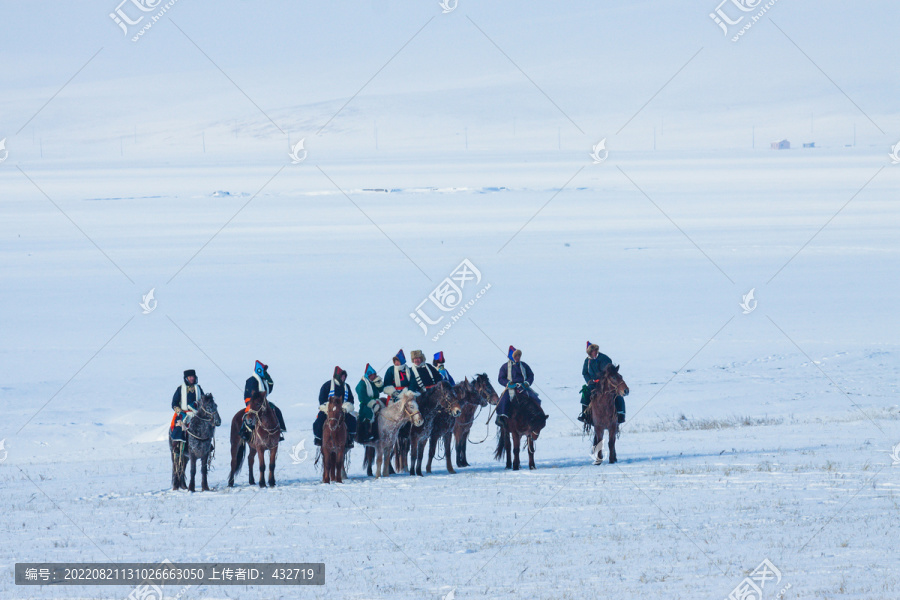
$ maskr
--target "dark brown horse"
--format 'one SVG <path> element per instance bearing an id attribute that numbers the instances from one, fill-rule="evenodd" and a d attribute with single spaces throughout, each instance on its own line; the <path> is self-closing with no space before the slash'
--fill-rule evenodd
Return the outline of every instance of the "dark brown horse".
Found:
<path id="1" fill-rule="evenodd" d="M 495 459 L 502 460 L 505 454 L 507 469 L 520 470 L 520 458 L 521 438 L 525 436 L 529 458 L 529 469 L 535 469 L 534 452 L 534 442 L 539 436 L 540 432 L 546 424 L 548 417 L 543 411 L 537 401 L 525 392 L 519 392 L 510 400 L 509 409 L 509 415 L 504 426 L 500 427 L 499 432 L 498 444 L 494 455 Z"/>
<path id="2" fill-rule="evenodd" d="M 274 487 L 276 483 L 274 473 L 280 435 L 280 426 L 274 410 L 270 408 L 265 392 L 254 392 L 249 403 L 249 413 L 253 416 L 255 423 L 249 442 L 251 450 L 247 457 L 250 486 L 255 484 L 253 471 L 254 455 L 259 455 L 259 487 L 266 488 L 265 469 L 265 450 L 269 451 L 269 468 L 268 485 Z M 233 487 L 235 475 L 239 474 L 242 465 L 247 443 L 240 437 L 240 431 L 245 413 L 243 408 L 234 415 L 231 425 L 231 470 L 228 480 L 229 487 Z"/>
<path id="3" fill-rule="evenodd" d="M 586 423 L 584 427 L 585 434 L 592 425 L 594 432 L 592 445 L 595 465 L 602 464 L 602 446 L 604 430 L 609 430 L 609 463 L 613 464 L 617 462 L 615 446 L 618 430 L 618 420 L 615 405 L 616 396 L 627 396 L 630 390 L 619 373 L 619 365 L 608 364 L 600 380 L 591 393 L 591 401 L 589 407 L 591 418 L 591 423 Z"/>
<path id="4" fill-rule="evenodd" d="M 182 424 L 182 429 L 186 438 L 187 442 L 176 442 L 169 440 L 173 466 L 172 481 L 174 490 L 181 489 L 187 489 L 192 492 L 195 490 L 196 462 L 198 458 L 201 463 L 201 491 L 209 491 L 207 476 L 209 465 L 214 455 L 215 446 L 214 441 L 215 428 L 222 423 L 212 394 L 203 394 L 196 410 L 186 426 Z M 191 464 L 190 477 L 190 484 L 186 485 L 186 478 L 185 474 L 187 461 Z"/>
<path id="5" fill-rule="evenodd" d="M 411 426 L 409 433 L 409 474 L 422 476 L 422 464 L 424 456 L 425 444 L 431 437 L 436 418 L 441 415 L 437 422 L 440 429 L 447 429 L 441 435 L 452 429 L 453 423 L 461 412 L 461 408 L 448 383 L 440 382 L 421 395 L 417 400 L 423 422 L 421 426 Z M 448 472 L 454 472 L 450 463 L 448 454 Z"/>
<path id="6" fill-rule="evenodd" d="M 326 412 L 326 420 L 323 426 L 321 453 L 323 464 L 323 472 L 322 483 L 328 483 L 334 482 L 342 483 L 342 472 L 344 464 L 344 457 L 347 440 L 347 429 L 343 407 L 343 396 L 334 395 L 329 401 Z"/>
<path id="7" fill-rule="evenodd" d="M 467 379 L 454 387 L 454 392 L 462 396 L 461 400 L 462 412 L 455 424 L 453 432 L 455 444 L 456 461 L 457 467 L 464 467 L 469 466 L 466 453 L 469 433 L 476 418 L 476 411 L 480 408 L 488 405 L 495 406 L 499 403 L 499 398 L 486 373 L 477 375 L 471 382 Z"/>

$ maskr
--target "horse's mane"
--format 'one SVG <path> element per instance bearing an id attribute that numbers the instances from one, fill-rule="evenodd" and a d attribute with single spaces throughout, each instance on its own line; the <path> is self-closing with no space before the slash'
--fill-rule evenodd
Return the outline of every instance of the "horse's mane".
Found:
<path id="1" fill-rule="evenodd" d="M 546 420 L 546 415 L 540 407 L 536 400 L 527 394 L 516 394 L 516 400 L 520 413 L 528 423 L 532 424 L 542 420 Z M 522 398 L 524 395 L 524 401 Z"/>

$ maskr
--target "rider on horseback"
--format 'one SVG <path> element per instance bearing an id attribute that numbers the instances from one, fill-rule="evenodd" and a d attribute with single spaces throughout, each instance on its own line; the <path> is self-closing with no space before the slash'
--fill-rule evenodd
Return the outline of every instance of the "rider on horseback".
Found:
<path id="1" fill-rule="evenodd" d="M 273 386 L 273 381 L 267 371 L 268 366 L 257 360 L 255 366 L 254 372 L 252 376 L 246 380 L 244 394 L 246 408 L 241 430 L 241 436 L 246 442 L 250 439 L 255 424 L 253 416 L 250 412 L 250 401 L 254 392 L 260 392 L 268 396 L 272 392 Z M 287 431 L 282 414 L 279 408 L 270 401 L 267 403 L 274 411 L 277 417 L 281 432 L 280 441 L 284 440 L 283 433 Z"/>
<path id="2" fill-rule="evenodd" d="M 378 429 L 375 425 L 375 415 L 384 406 L 378 397 L 384 388 L 383 381 L 372 366 L 367 363 L 364 375 L 356 386 L 355 390 L 360 401 L 358 431 L 358 442 L 363 443 L 374 441 L 378 439 Z"/>
<path id="3" fill-rule="evenodd" d="M 173 441 L 182 442 L 186 441 L 183 431 L 189 424 L 196 411 L 203 392 L 197 381 L 195 369 L 184 370 L 183 377 L 184 384 L 177 387 L 172 399 L 171 406 L 175 413 L 170 426 L 170 436 Z"/>
<path id="4" fill-rule="evenodd" d="M 319 412 L 313 426 L 314 440 L 315 446 L 321 446 L 323 429 L 326 420 L 329 401 L 336 396 L 343 398 L 342 408 L 345 414 L 345 422 L 347 430 L 347 437 L 346 448 L 353 448 L 353 440 L 356 435 L 357 421 L 354 411 L 354 397 L 349 385 L 346 384 L 347 372 L 337 365 L 331 380 L 324 383 L 320 389 L 319 400 Z"/>
<path id="5" fill-rule="evenodd" d="M 582 423 L 591 424 L 591 420 L 587 412 L 591 399 L 591 394 L 595 387 L 599 385 L 607 366 L 613 363 L 609 357 L 599 351 L 599 346 L 588 341 L 586 347 L 588 357 L 584 361 L 582 373 L 585 383 L 583 387 L 581 400 L 582 410 L 578 418 Z M 625 423 L 625 402 L 622 396 L 617 395 L 615 399 L 615 406 L 619 423 Z"/>
<path id="6" fill-rule="evenodd" d="M 410 370 L 406 363 L 405 356 L 402 349 L 393 357 L 393 366 L 388 368 L 384 377 L 384 393 L 388 395 L 391 400 L 397 400 L 402 392 L 408 388 L 415 392 L 417 388 L 411 386 L 411 378 Z"/>
<path id="7" fill-rule="evenodd" d="M 433 366 L 436 367 L 443 380 L 447 382 L 452 387 L 456 385 L 454 380 L 445 367 L 445 359 L 442 351 L 435 354 L 433 358 Z"/>
<path id="8" fill-rule="evenodd" d="M 429 389 L 433 388 L 444 380 L 441 374 L 436 367 L 425 363 L 425 354 L 420 350 L 414 350 L 410 353 L 413 364 L 410 368 L 411 380 L 410 388 L 422 394 Z"/>
<path id="9" fill-rule="evenodd" d="M 505 387 L 498 404 L 495 424 L 501 427 L 505 426 L 509 411 L 509 404 L 515 394 L 522 394 L 533 399 L 540 405 L 541 402 L 536 393 L 530 389 L 534 379 L 534 375 L 530 367 L 520 360 L 523 352 L 510 344 L 508 352 L 508 362 L 500 367 L 498 378 L 499 383 Z"/>

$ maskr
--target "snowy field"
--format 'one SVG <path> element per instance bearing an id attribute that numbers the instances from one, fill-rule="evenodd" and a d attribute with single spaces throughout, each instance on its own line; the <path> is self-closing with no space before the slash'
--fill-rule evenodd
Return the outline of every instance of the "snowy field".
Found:
<path id="1" fill-rule="evenodd" d="M 69 70 L 41 59 L 67 56 L 63 39 L 42 50 L 36 34 L 16 33 L 24 67 L 0 67 L 11 83 L 0 120 L 9 156 L 0 163 L 0 408 L 0 599 L 125 599 L 129 586 L 15 586 L 16 562 L 325 562 L 325 587 L 166 587 L 166 596 L 193 599 L 727 598 L 765 559 L 779 572 L 763 589 L 763 599 L 900 599 L 896 549 L 900 526 L 900 321 L 896 314 L 900 260 L 900 168 L 888 155 L 900 134 L 896 82 L 874 83 L 812 38 L 866 23 L 863 12 L 805 20 L 789 4 L 777 3 L 771 13 L 869 112 L 863 114 L 765 19 L 734 45 L 707 16 L 715 3 L 693 2 L 691 15 L 662 8 L 646 33 L 639 18 L 642 7 L 598 9 L 589 3 L 532 16 L 510 14 L 506 35 L 502 11 L 461 4 L 454 13 L 423 5 L 408 15 L 394 2 L 389 16 L 340 12 L 342 19 L 404 26 L 373 42 L 366 34 L 284 85 L 317 80 L 321 89 L 296 108 L 254 74 L 286 59 L 222 47 L 242 26 L 235 14 L 204 30 L 204 8 L 181 2 L 138 43 L 125 42 L 99 2 L 90 18 L 62 12 L 46 25 L 56 31 L 67 17 L 83 24 Z M 441 459 L 425 477 L 366 478 L 360 448 L 353 449 L 347 483 L 324 486 L 313 462 L 312 428 L 320 387 L 339 364 L 355 385 L 368 362 L 383 373 L 396 350 L 443 351 L 455 379 L 487 372 L 495 386 L 510 343 L 523 350 L 550 421 L 537 442 L 537 470 L 507 471 L 493 457 L 497 430 L 482 411 L 472 431 L 468 467 L 448 475 Z M 267 363 L 289 429 L 278 457 L 275 487 L 228 486 L 228 427 L 218 429 L 211 493 L 172 492 L 166 440 L 171 398 L 184 369 L 195 368 L 205 391 L 214 393 L 225 425 L 242 405 L 243 384 L 257 359 Z M 617 363 L 631 390 L 616 463 L 595 466 L 577 417 L 585 343 L 589 338 Z M 627 88 L 628 67 L 611 74 L 608 114 L 583 99 L 605 86 L 571 76 L 583 66 L 564 38 L 591 40 L 591 14 L 609 36 L 659 37 L 650 48 L 610 47 L 615 57 L 635 56 L 641 84 Z M 464 259 L 476 267 L 481 279 L 461 290 L 469 308 L 447 331 L 421 329 L 410 315 Z M 702 83 L 710 69 L 731 82 L 728 65 L 753 65 L 753 54 L 789 57 L 772 72 L 754 71 L 734 87 Z M 12 135 L 102 43 L 105 76 L 84 72 L 16 135 Z M 269 34 L 258 22 L 277 14 L 248 17 L 249 45 L 290 40 L 282 22 Z M 350 95 L 434 14 L 435 20 L 358 98 Z M 444 55 L 457 34 L 466 40 L 441 86 L 428 61 Z M 108 99 L 137 99 L 141 111 L 172 90 L 174 109 L 133 113 Z M 738 102 L 745 86 L 785 101 L 758 108 Z M 148 69 L 145 79 L 123 88 L 129 60 Z M 165 70 L 160 61 L 177 41 L 185 62 Z M 796 137 L 790 151 L 768 150 L 784 130 Z M 704 43 L 705 52 L 668 87 L 667 80 Z M 306 134 L 305 155 L 294 165 L 287 150 Z M 610 154 L 595 162 L 589 152 L 606 135 Z M 662 27 L 667 18 L 692 27 L 680 37 Z M 341 62 L 361 50 L 377 56 L 365 64 Z M 874 40 L 868 52 L 850 44 L 849 58 L 879 54 Z M 528 40 L 545 26 L 552 32 L 532 48 Z M 257 100 L 233 88 L 227 76 L 238 79 Z M 21 9 L 9 7 L 11 23 L 25 23 Z M 299 34 L 296 53 L 313 53 Z M 796 148 L 813 137 L 824 147 Z M 150 312 L 139 304 L 152 288 Z"/>

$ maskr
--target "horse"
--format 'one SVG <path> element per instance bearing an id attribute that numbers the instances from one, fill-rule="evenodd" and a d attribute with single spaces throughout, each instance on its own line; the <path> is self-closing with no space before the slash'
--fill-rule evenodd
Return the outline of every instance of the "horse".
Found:
<path id="1" fill-rule="evenodd" d="M 396 444 L 400 429 L 408 423 L 418 426 L 423 425 L 423 419 L 413 392 L 406 390 L 400 394 L 398 400 L 381 409 L 376 413 L 375 422 L 378 429 L 378 439 L 374 441 L 365 443 L 366 451 L 364 462 L 368 475 L 372 476 L 372 465 L 375 461 L 375 477 L 389 476 L 391 454 Z"/>
<path id="2" fill-rule="evenodd" d="M 201 491 L 210 491 L 207 479 L 208 467 L 214 455 L 215 446 L 214 441 L 214 429 L 222 423 L 212 394 L 202 394 L 197 410 L 187 426 L 182 426 L 183 431 L 187 434 L 187 442 L 175 442 L 170 439 L 170 452 L 172 459 L 172 476 L 173 490 L 184 489 L 194 492 L 195 488 L 196 462 L 199 457 L 201 464 Z M 186 485 L 185 471 L 186 467 L 185 458 L 190 459 L 191 471 L 190 486 Z"/>
<path id="3" fill-rule="evenodd" d="M 502 460 L 505 454 L 506 460 L 506 469 L 519 470 L 520 466 L 520 456 L 521 438 L 525 436 L 529 458 L 529 470 L 536 469 L 534 458 L 534 442 L 538 437 L 548 418 L 536 400 L 524 391 L 518 391 L 510 401 L 509 410 L 509 415 L 504 426 L 499 428 L 498 444 L 493 457 L 497 460 Z"/>
<path id="4" fill-rule="evenodd" d="M 421 425 L 411 427 L 409 434 L 410 459 L 409 464 L 409 474 L 422 476 L 422 464 L 424 456 L 425 442 L 430 439 L 436 418 L 440 413 L 439 428 L 445 428 L 448 421 L 451 429 L 453 421 L 461 414 L 461 408 L 448 383 L 442 381 L 425 392 L 417 400 L 423 420 Z M 448 471 L 453 472 L 448 458 Z"/>
<path id="5" fill-rule="evenodd" d="M 495 406 L 499 403 L 499 398 L 486 373 L 477 375 L 470 383 L 468 379 L 454 387 L 454 391 L 463 396 L 462 413 L 456 421 L 453 432 L 455 443 L 457 468 L 469 466 L 466 454 L 469 433 L 476 417 L 476 409 L 489 405 Z"/>
<path id="6" fill-rule="evenodd" d="M 327 484 L 333 482 L 342 483 L 342 475 L 347 439 L 347 429 L 343 407 L 343 396 L 335 395 L 329 399 L 326 411 L 326 420 L 323 426 L 322 440 L 320 451 L 323 463 L 323 473 L 322 482 Z"/>
<path id="7" fill-rule="evenodd" d="M 265 460 L 264 453 L 268 449 L 270 458 L 268 485 L 273 488 L 276 484 L 274 473 L 280 435 L 280 426 L 274 410 L 270 408 L 265 392 L 254 392 L 249 403 L 249 413 L 255 417 L 255 425 L 250 439 L 246 444 L 240 434 L 245 410 L 239 410 L 234 416 L 231 423 L 231 470 L 228 480 L 228 486 L 233 488 L 235 475 L 239 474 L 246 449 L 248 443 L 251 449 L 247 457 L 250 486 L 255 484 L 253 471 L 254 453 L 259 456 L 259 487 L 266 488 L 265 471 Z"/>
<path id="8" fill-rule="evenodd" d="M 595 465 L 602 465 L 602 445 L 604 430 L 609 430 L 609 464 L 617 463 L 615 444 L 618 432 L 618 420 L 615 405 L 615 398 L 619 395 L 626 396 L 629 392 L 629 388 L 620 374 L 618 365 L 608 364 L 605 369 L 604 373 L 596 387 L 591 391 L 591 401 L 589 407 L 591 422 L 584 424 L 584 434 L 592 427 L 594 428 L 593 442 Z"/>

